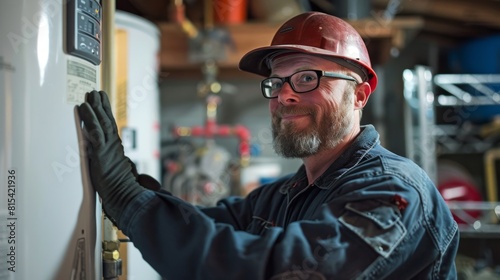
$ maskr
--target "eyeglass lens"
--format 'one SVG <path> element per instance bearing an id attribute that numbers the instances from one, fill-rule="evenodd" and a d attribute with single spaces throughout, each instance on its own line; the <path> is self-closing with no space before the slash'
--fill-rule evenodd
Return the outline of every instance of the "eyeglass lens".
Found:
<path id="1" fill-rule="evenodd" d="M 279 78 L 275 77 L 266 79 L 262 82 L 262 88 L 263 92 L 266 97 L 273 97 L 277 96 L 283 86 L 284 82 L 289 82 L 290 85 L 295 92 L 300 93 L 310 91 L 316 88 L 319 82 L 318 75 L 315 71 L 306 70 L 295 73 L 289 77 Z"/>

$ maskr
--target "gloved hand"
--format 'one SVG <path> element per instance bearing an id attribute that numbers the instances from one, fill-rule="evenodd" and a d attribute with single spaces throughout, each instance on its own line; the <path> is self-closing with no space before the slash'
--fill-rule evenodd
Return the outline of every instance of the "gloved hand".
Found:
<path id="1" fill-rule="evenodd" d="M 125 156 L 123 146 L 119 137 L 117 128 L 106 93 L 102 91 L 93 91 L 86 94 L 86 102 L 82 104 L 78 107 L 79 114 L 84 124 L 83 131 L 88 143 L 89 171 L 92 183 L 102 200 L 104 211 L 112 220 L 116 225 L 122 212 L 131 200 L 145 190 L 138 182 L 136 177 L 133 172 L 131 162 L 129 158 Z"/>

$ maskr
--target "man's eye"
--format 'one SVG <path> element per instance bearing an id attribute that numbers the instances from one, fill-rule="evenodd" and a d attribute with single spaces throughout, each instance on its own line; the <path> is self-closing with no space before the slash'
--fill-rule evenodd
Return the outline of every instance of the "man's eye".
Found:
<path id="1" fill-rule="evenodd" d="M 272 89 L 274 90 L 282 88 L 283 84 L 282 82 L 273 82 L 272 85 Z"/>
<path id="2" fill-rule="evenodd" d="M 312 82 L 316 80 L 316 76 L 308 74 L 303 74 L 303 76 L 302 74 L 298 80 L 299 83 L 308 83 Z"/>

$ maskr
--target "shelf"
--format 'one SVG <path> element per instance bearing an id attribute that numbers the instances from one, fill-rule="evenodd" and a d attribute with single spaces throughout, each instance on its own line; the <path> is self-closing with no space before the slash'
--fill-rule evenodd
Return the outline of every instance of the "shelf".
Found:
<path id="1" fill-rule="evenodd" d="M 378 19 L 369 19 L 350 22 L 364 39 L 374 65 L 383 64 L 390 56 L 393 49 L 402 49 L 405 45 L 423 25 L 423 21 L 417 17 L 408 17 L 406 18 L 396 18 L 390 21 L 385 21 Z M 193 40 L 185 33 L 180 25 L 165 22 L 158 24 L 161 34 L 161 44 L 160 63 L 163 76 L 172 78 L 176 77 L 193 76 L 201 75 L 199 68 L 200 63 L 199 59 L 191 59 L 197 54 L 193 52 Z M 237 69 L 240 58 L 249 51 L 256 48 L 269 45 L 275 32 L 281 24 L 249 22 L 244 24 L 221 26 L 214 28 L 225 33 L 231 44 L 220 44 L 227 49 L 222 59 L 217 59 L 218 65 L 223 72 L 230 72 L 245 75 Z M 216 51 L 222 51 L 215 46 Z M 222 33 L 218 33 L 214 36 L 218 36 Z M 200 51 L 194 48 L 194 52 Z"/>
<path id="2" fill-rule="evenodd" d="M 434 82 L 436 86 L 444 90 L 447 94 L 440 94 L 437 98 L 436 106 L 470 106 L 493 105 L 500 105 L 500 94 L 494 90 L 491 86 L 496 86 L 500 85 L 500 74 L 439 74 L 434 76 Z M 465 85 L 468 88 L 464 88 Z"/>
<path id="3" fill-rule="evenodd" d="M 473 1 L 465 0 L 443 0 L 421 1 L 398 1 L 397 3 L 391 0 L 372 0 L 372 4 L 375 10 L 386 12 L 394 11 L 399 15 L 405 15 L 407 16 L 416 15 L 424 19 L 425 23 L 421 30 L 421 35 L 441 44 L 452 46 L 462 43 L 467 40 L 497 34 L 500 30 L 500 17 L 497 15 L 500 8 L 500 1 L 482 0 L 477 0 Z"/>
<path id="4" fill-rule="evenodd" d="M 500 106 L 500 94 L 497 89 L 500 84 L 500 74 L 439 74 L 434 76 L 435 92 L 435 105 L 436 113 L 440 113 L 444 123 L 435 124 L 434 129 L 434 134 L 436 141 L 440 148 L 440 153 L 484 153 L 498 142 L 498 132 L 500 125 L 495 121 L 494 116 L 499 114 L 496 107 L 490 106 Z"/>
<path id="5" fill-rule="evenodd" d="M 500 238 L 500 202 L 481 202 L 465 201 L 463 202 L 447 202 L 448 206 L 454 215 L 464 222 L 459 223 L 459 228 L 462 238 Z"/>
<path id="6" fill-rule="evenodd" d="M 434 137 L 437 145 L 436 150 L 436 154 L 440 155 L 453 154 L 457 154 L 484 153 L 493 147 L 497 141 L 497 137 L 489 137 L 480 134 L 484 130 L 484 126 L 474 125 L 470 123 L 464 123 L 459 125 L 453 124 L 435 124 L 432 128 L 432 134 Z"/>

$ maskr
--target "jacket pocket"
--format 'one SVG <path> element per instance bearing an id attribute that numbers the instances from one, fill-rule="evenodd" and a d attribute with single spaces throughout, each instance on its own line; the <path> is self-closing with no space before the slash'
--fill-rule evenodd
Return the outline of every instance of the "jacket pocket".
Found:
<path id="1" fill-rule="evenodd" d="M 401 220 L 401 215 L 397 207 L 394 205 L 375 200 L 367 200 L 347 203 L 345 207 L 345 212 L 339 219 L 341 223 L 358 236 L 378 253 L 384 257 L 388 257 L 406 235 L 407 231 Z"/>

